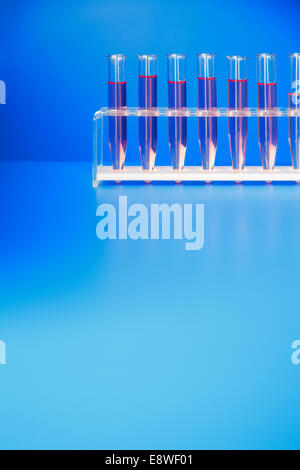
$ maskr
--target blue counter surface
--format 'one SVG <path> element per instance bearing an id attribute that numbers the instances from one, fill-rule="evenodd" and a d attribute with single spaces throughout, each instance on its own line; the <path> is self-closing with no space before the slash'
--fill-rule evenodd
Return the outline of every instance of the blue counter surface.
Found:
<path id="1" fill-rule="evenodd" d="M 91 164 L 85 163 L 0 163 L 1 199 L 0 338 L 6 345 L 6 365 L 0 365 L 0 448 L 167 449 L 300 448 L 299 423 L 300 366 L 292 363 L 292 342 L 300 338 L 299 278 L 300 260 L 300 186 L 295 184 L 105 184 L 94 191 L 91 186 Z M 203 250 L 186 252 L 183 240 L 99 240 L 96 236 L 96 207 L 103 202 L 116 205 L 120 195 L 126 195 L 129 203 L 200 203 L 205 207 L 205 238 Z"/>

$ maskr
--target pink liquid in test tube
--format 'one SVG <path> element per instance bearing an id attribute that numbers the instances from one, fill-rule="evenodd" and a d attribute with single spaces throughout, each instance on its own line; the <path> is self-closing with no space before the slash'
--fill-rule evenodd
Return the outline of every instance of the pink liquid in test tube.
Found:
<path id="1" fill-rule="evenodd" d="M 276 74 L 276 63 L 275 54 L 264 54 L 266 53 L 257 55 L 257 74 L 258 108 L 261 109 L 271 110 L 277 107 Z M 270 170 L 274 169 L 277 150 L 277 117 L 268 116 L 266 117 L 259 117 L 258 120 L 259 145 L 262 161 L 263 169 Z"/>
<path id="2" fill-rule="evenodd" d="M 157 59 L 156 55 L 139 55 L 138 60 L 139 75 L 138 82 L 138 95 L 139 109 L 154 110 L 157 106 Z M 146 117 L 139 117 L 139 148 L 142 166 L 143 170 L 153 170 L 155 162 L 157 146 L 157 117 L 148 116 Z"/>
<path id="3" fill-rule="evenodd" d="M 247 108 L 247 58 L 240 56 L 228 56 L 228 108 L 231 110 L 242 110 Z M 247 117 L 237 116 L 229 117 L 228 122 L 229 142 L 233 170 L 241 170 L 244 168 L 245 162 L 247 139 Z"/>
<path id="4" fill-rule="evenodd" d="M 207 110 L 217 108 L 216 70 L 215 72 L 215 54 L 209 54 L 203 53 L 197 55 L 198 83 L 198 108 L 201 110 Z M 217 117 L 210 116 L 208 117 L 199 117 L 198 124 L 199 145 L 201 158 L 204 171 L 213 169 L 217 147 Z"/>
<path id="5" fill-rule="evenodd" d="M 119 54 L 116 54 L 108 56 L 108 107 L 114 109 L 126 108 L 126 78 L 125 74 L 126 56 Z M 109 116 L 108 121 L 108 139 L 113 169 L 119 170 L 124 168 L 127 143 L 127 120 L 126 116 Z"/>
<path id="6" fill-rule="evenodd" d="M 168 105 L 170 109 L 184 110 L 187 106 L 186 89 L 186 59 L 185 54 L 170 54 L 167 56 L 168 74 Z M 187 118 L 179 116 L 180 117 L 169 117 L 168 120 L 169 147 L 171 156 L 172 166 L 174 170 L 183 170 L 187 144 Z"/>

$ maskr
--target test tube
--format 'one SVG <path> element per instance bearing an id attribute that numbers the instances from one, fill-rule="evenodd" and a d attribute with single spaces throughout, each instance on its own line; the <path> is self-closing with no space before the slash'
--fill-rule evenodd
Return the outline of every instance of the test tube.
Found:
<path id="1" fill-rule="evenodd" d="M 277 107 L 276 82 L 276 59 L 275 54 L 269 54 L 263 53 L 257 55 L 257 70 L 258 104 L 258 109 L 271 109 Z M 269 117 L 259 117 L 258 120 L 259 145 L 262 161 L 263 169 L 270 170 L 274 168 L 277 149 L 277 117 L 267 116 Z"/>
<path id="2" fill-rule="evenodd" d="M 240 110 L 247 107 L 247 57 L 239 56 L 227 56 L 228 62 L 228 108 L 231 110 Z M 242 170 L 245 164 L 245 160 L 247 139 L 247 117 L 237 116 L 233 117 L 229 117 L 228 124 L 230 150 L 233 170 Z"/>
<path id="3" fill-rule="evenodd" d="M 215 66 L 216 58 L 215 54 L 209 54 L 203 53 L 197 55 L 197 70 L 198 92 L 198 108 L 203 110 L 217 107 L 216 80 L 216 75 Z M 200 153 L 204 170 L 211 170 L 214 166 L 217 144 L 217 117 L 199 117 L 198 124 L 198 130 Z"/>
<path id="4" fill-rule="evenodd" d="M 185 54 L 169 54 L 167 57 L 168 83 L 168 105 L 170 109 L 185 109 L 187 105 L 186 92 L 186 58 Z M 170 155 L 171 153 L 172 166 L 174 170 L 183 170 L 187 143 L 187 118 L 179 116 L 177 117 L 169 117 L 168 121 L 169 143 Z"/>
<path id="5" fill-rule="evenodd" d="M 126 108 L 126 77 L 125 73 L 126 65 L 126 56 L 121 54 L 108 55 L 108 107 L 113 109 L 120 108 Z M 113 169 L 120 170 L 124 167 L 127 143 L 127 118 L 124 116 L 109 116 L 108 121 L 109 147 L 112 160 Z"/>
<path id="6" fill-rule="evenodd" d="M 138 97 L 139 107 L 142 109 L 155 109 L 157 106 L 157 55 L 138 55 L 138 71 L 139 75 L 138 82 Z M 157 143 L 157 117 L 151 117 L 139 117 L 139 148 L 142 166 L 143 170 L 153 170 L 155 162 Z"/>
<path id="7" fill-rule="evenodd" d="M 299 110 L 300 108 L 300 53 L 292 53 L 294 54 L 289 54 L 290 70 L 289 102 L 289 108 Z M 300 117 L 289 117 L 289 143 L 292 157 L 292 161 L 294 169 L 300 169 Z"/>

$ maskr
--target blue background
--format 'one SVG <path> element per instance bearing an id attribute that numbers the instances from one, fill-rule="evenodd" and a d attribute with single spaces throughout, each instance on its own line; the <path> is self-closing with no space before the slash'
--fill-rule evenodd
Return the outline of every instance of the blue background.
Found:
<path id="1" fill-rule="evenodd" d="M 166 184 L 104 184 L 94 192 L 91 187 L 91 119 L 95 110 L 106 104 L 106 54 L 119 51 L 128 54 L 128 105 L 135 106 L 137 101 L 137 53 L 155 52 L 159 57 L 159 103 L 166 106 L 165 53 L 176 51 L 188 53 L 188 105 L 196 105 L 196 52 L 210 51 L 217 52 L 218 105 L 227 105 L 226 54 L 247 54 L 249 58 L 249 105 L 256 106 L 255 54 L 260 51 L 276 51 L 278 63 L 278 105 L 287 105 L 288 77 L 287 53 L 298 50 L 299 2 L 242 2 L 112 1 L 42 1 L 2 2 L 0 77 L 7 85 L 7 104 L 0 107 L 0 196 L 1 243 L 0 286 L 0 339 L 7 343 L 7 365 L 0 367 L 0 448 L 106 448 L 117 449 L 144 448 L 300 448 L 299 429 L 300 416 L 299 403 L 300 368 L 291 363 L 291 343 L 300 336 L 299 297 L 300 188 L 296 185 Z M 128 203 L 174 202 L 205 203 L 205 245 L 200 252 L 185 252 L 183 241 L 101 241 L 96 238 L 96 206 L 103 201 L 117 204 L 119 195 L 128 195 Z M 287 122 L 281 120 L 277 163 L 290 163 L 287 139 Z M 249 123 L 248 163 L 259 163 L 256 121 Z M 217 163 L 230 163 L 225 121 L 220 127 Z M 196 162 L 199 157 L 196 135 L 190 132 L 187 160 Z M 168 151 L 159 150 L 158 160 L 168 162 Z M 160 142 L 166 142 L 166 131 L 160 130 Z M 137 158 L 134 149 L 127 158 Z"/>
<path id="2" fill-rule="evenodd" d="M 170 52 L 185 52 L 187 56 L 188 106 L 197 106 L 196 53 L 209 51 L 217 53 L 218 106 L 227 106 L 227 54 L 243 54 L 248 56 L 248 106 L 256 106 L 256 52 L 275 52 L 277 56 L 278 106 L 288 106 L 288 53 L 299 50 L 298 20 L 300 5 L 297 0 L 270 0 L 246 2 L 236 0 L 190 1 L 159 0 L 99 1 L 91 0 L 14 1 L 1 2 L 2 26 L 2 50 L 0 62 L 1 79 L 7 81 L 7 106 L 1 110 L 1 147 L 0 158 L 5 160 L 90 161 L 91 149 L 91 119 L 94 112 L 101 107 L 107 105 L 107 84 L 106 55 L 110 53 L 124 53 L 128 55 L 127 77 L 128 106 L 137 106 L 137 53 L 157 53 L 159 61 L 158 104 L 163 106 L 167 105 L 166 70 L 166 54 Z M 230 164 L 226 119 L 219 123 L 218 151 L 216 158 L 216 164 Z M 249 124 L 247 164 L 260 164 L 257 140 L 257 124 L 253 118 Z M 290 164 L 286 120 L 280 120 L 277 164 Z M 187 163 L 196 163 L 200 161 L 196 131 L 191 129 L 188 138 Z M 170 158 L 164 147 L 167 139 L 165 129 L 159 129 L 158 163 L 170 163 Z M 137 152 L 137 139 L 133 136 L 132 152 L 128 152 L 127 161 Z"/>

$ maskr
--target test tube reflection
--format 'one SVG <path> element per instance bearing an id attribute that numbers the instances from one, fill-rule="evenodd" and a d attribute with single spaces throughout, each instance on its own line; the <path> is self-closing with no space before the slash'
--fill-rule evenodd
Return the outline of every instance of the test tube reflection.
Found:
<path id="1" fill-rule="evenodd" d="M 228 56 L 228 106 L 230 110 L 240 110 L 247 107 L 247 58 L 239 56 Z M 229 117 L 228 123 L 229 129 L 229 141 L 232 164 L 233 170 L 242 170 L 245 164 L 245 160 L 247 139 L 247 117 L 237 116 L 233 117 Z"/>
<path id="2" fill-rule="evenodd" d="M 258 109 L 271 109 L 277 106 L 276 79 L 276 63 L 275 54 L 264 54 L 257 54 L 257 70 L 258 104 Z M 268 116 L 268 117 L 258 117 L 259 133 L 259 145 L 262 161 L 263 168 L 269 170 L 274 169 L 277 149 L 277 117 Z"/>
<path id="3" fill-rule="evenodd" d="M 198 109 L 209 109 L 217 107 L 216 80 L 215 65 L 215 54 L 197 54 L 198 86 Z M 199 117 L 198 125 L 199 141 L 200 153 L 202 161 L 203 169 L 207 170 L 211 170 L 214 166 L 217 144 L 217 117 Z"/>
<path id="4" fill-rule="evenodd" d="M 138 55 L 139 83 L 139 107 L 142 109 L 155 109 L 157 106 L 157 59 L 156 55 Z M 142 165 L 143 170 L 152 170 L 154 167 L 157 145 L 157 117 L 149 117 L 139 117 L 139 148 Z"/>
<path id="5" fill-rule="evenodd" d="M 116 54 L 108 56 L 108 108 L 126 108 L 126 77 L 125 73 L 126 61 L 126 55 Z M 123 169 L 125 160 L 127 141 L 127 118 L 124 116 L 109 116 L 108 121 L 108 133 L 109 147 L 112 160 L 113 169 L 119 170 Z"/>
<path id="6" fill-rule="evenodd" d="M 168 106 L 172 109 L 185 109 L 187 105 L 186 92 L 186 59 L 185 54 L 170 54 L 167 56 L 168 76 Z M 187 117 L 169 117 L 168 121 L 169 141 L 169 147 L 171 155 L 172 165 L 174 170 L 183 170 L 187 143 Z"/>
<path id="7" fill-rule="evenodd" d="M 300 110 L 300 53 L 289 54 L 290 68 L 290 76 L 289 99 L 289 108 L 292 109 Z M 293 167 L 296 169 L 300 169 L 300 117 L 289 117 L 289 143 L 292 157 Z"/>

